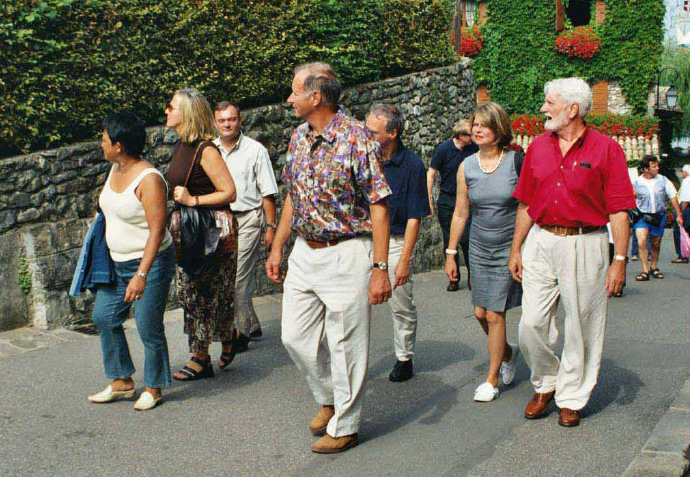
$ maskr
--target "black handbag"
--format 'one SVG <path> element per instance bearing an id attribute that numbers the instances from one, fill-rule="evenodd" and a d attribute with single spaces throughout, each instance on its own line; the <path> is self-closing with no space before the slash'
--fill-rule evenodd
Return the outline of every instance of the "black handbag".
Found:
<path id="1" fill-rule="evenodd" d="M 638 207 L 634 209 L 629 209 L 629 216 L 631 224 L 636 224 L 639 220 L 643 220 L 644 222 L 652 226 L 656 227 L 660 226 L 663 219 L 663 214 L 647 213 L 641 212 Z"/>

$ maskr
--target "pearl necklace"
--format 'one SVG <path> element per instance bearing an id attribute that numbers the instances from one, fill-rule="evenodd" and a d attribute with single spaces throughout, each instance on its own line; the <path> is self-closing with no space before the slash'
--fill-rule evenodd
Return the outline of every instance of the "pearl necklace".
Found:
<path id="1" fill-rule="evenodd" d="M 505 155 L 505 150 L 503 150 L 500 155 L 498 161 L 496 165 L 492 170 L 488 170 L 483 167 L 481 160 L 481 150 L 477 153 L 479 169 L 486 174 L 491 174 L 497 170 L 499 168 L 502 161 Z"/>

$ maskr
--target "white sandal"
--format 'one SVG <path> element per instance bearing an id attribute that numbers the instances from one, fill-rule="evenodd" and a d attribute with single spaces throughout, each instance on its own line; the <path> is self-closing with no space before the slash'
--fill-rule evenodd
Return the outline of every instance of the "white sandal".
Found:
<path id="1" fill-rule="evenodd" d="M 134 405 L 134 409 L 140 411 L 144 411 L 152 409 L 156 407 L 161 400 L 162 396 L 156 399 L 150 392 L 146 391 L 141 394 L 141 396 Z"/>

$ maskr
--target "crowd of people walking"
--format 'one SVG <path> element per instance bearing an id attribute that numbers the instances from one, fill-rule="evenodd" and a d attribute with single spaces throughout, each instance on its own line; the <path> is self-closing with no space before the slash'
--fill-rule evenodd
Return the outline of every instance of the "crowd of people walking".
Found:
<path id="1" fill-rule="evenodd" d="M 79 285 L 97 290 L 93 320 L 99 330 L 105 373 L 111 384 L 88 399 L 98 404 L 135 396 L 134 369 L 122 326 L 132 305 L 145 353 L 143 391 L 134 407 L 138 410 L 154 409 L 171 380 L 190 381 L 214 377 L 211 343 L 221 343 L 217 366 L 223 370 L 263 332 L 251 299 L 260 247 L 270 250 L 265 266 L 268 279 L 283 285 L 281 340 L 312 392 L 318 408 L 308 427 L 319 438 L 311 447 L 317 453 L 337 453 L 358 445 L 367 373 L 372 305 L 390 302 L 395 359 L 388 379 L 401 383 L 413 377 L 418 318 L 411 268 L 422 219 L 437 215 L 442 232 L 449 292 L 460 288 L 459 247 L 463 254 L 474 315 L 487 337 L 489 372 L 474 394 L 474 401 L 491 402 L 514 381 L 516 362 L 522 355 L 531 371 L 530 380 L 535 392 L 523 413 L 530 420 L 546 415 L 550 401 L 555 399 L 562 427 L 576 426 L 598 380 L 607 314 L 607 298 L 623 293 L 630 227 L 629 210 L 635 211 L 632 227 L 639 242 L 642 271 L 635 279 L 664 278 L 658 267 L 658 254 L 665 218 L 665 203 L 671 201 L 682 229 L 690 195 L 690 185 L 682 184 L 679 204 L 673 184 L 658 173 L 658 158 L 645 157 L 640 178 L 631 183 L 623 151 L 615 141 L 590 129 L 585 120 L 593 101 L 590 87 L 580 78 L 555 79 L 544 86 L 545 131 L 524 151 L 514 145 L 508 114 L 499 103 L 485 103 L 453 126 L 452 138 L 436 147 L 429 169 L 401 139 L 405 129 L 404 113 L 393 104 L 374 104 L 364 122 L 351 118 L 338 104 L 342 88 L 335 70 L 326 63 L 307 63 L 296 68 L 288 101 L 302 123 L 291 135 L 281 179 L 287 192 L 278 223 L 275 204 L 278 188 L 267 150 L 243 133 L 240 107 L 225 101 L 213 109 L 196 89 L 176 90 L 166 110 L 166 125 L 180 136 L 165 176 L 142 158 L 146 135 L 143 122 L 132 113 L 114 113 L 103 122 L 102 150 L 112 167 L 99 198 L 99 210 L 78 266 Z M 189 359 L 182 369 L 171 375 L 163 317 L 173 273 L 189 346 Z M 518 343 L 507 342 L 506 311 L 522 306 Z M 557 356 L 556 309 L 561 303 L 565 312 L 563 351 Z M 175 201 L 170 223 L 166 228 L 166 196 Z M 432 193 L 437 173 L 440 177 L 440 196 L 435 204 Z M 295 236 L 285 271 L 283 253 Z M 651 240 L 651 268 L 647 262 L 647 239 Z"/>

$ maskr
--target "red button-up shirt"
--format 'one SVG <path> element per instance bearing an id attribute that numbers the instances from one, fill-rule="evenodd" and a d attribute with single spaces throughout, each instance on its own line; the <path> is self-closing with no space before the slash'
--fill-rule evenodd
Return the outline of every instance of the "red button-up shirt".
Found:
<path id="1" fill-rule="evenodd" d="M 635 207 L 635 201 L 623 150 L 614 140 L 587 127 L 565 156 L 562 155 L 557 134 L 549 131 L 537 137 L 528 148 L 514 195 L 518 200 L 529 205 L 528 214 L 538 225 L 555 225 L 569 227 L 592 226 L 604 226 L 609 220 L 608 215 Z"/>

